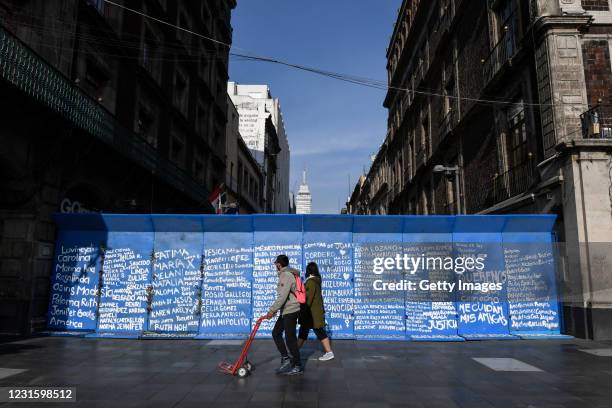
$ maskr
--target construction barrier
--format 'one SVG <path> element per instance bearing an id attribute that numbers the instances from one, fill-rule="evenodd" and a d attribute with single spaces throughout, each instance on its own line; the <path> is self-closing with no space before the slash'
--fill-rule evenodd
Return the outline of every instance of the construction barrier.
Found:
<path id="1" fill-rule="evenodd" d="M 278 254 L 287 254 L 293 267 L 304 271 L 308 262 L 316 261 L 322 274 L 327 326 L 333 339 L 448 341 L 560 337 L 560 312 L 557 297 L 552 229 L 555 215 L 458 216 L 243 215 L 163 215 L 57 214 L 58 235 L 51 284 L 48 324 L 49 333 L 98 337 L 235 339 L 246 338 L 256 318 L 266 313 L 276 296 L 277 273 L 273 262 Z M 273 321 L 264 321 L 257 337 L 269 337 Z"/>

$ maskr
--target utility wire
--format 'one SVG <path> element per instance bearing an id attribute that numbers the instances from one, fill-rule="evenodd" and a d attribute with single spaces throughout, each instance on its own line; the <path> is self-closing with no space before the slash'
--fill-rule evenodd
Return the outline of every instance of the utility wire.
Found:
<path id="1" fill-rule="evenodd" d="M 553 107 L 561 105 L 584 105 L 584 103 L 568 103 L 560 101 L 558 104 L 552 103 L 534 103 L 513 101 L 500 99 L 465 97 L 444 94 L 436 92 L 393 86 L 379 80 L 348 75 L 293 63 L 271 57 L 257 55 L 228 43 L 204 35 L 157 18 L 131 8 L 122 5 L 110 0 L 104 0 L 106 3 L 136 14 L 159 23 L 212 42 L 235 50 L 242 51 L 242 53 L 230 52 L 230 55 L 243 58 L 247 60 L 257 61 L 280 65 L 299 70 L 354 84 L 373 88 L 381 90 L 392 90 L 404 92 L 411 92 L 414 94 L 459 100 L 484 104 L 519 105 L 537 107 L 546 106 Z"/>
<path id="2" fill-rule="evenodd" d="M 343 74 L 291 63 L 269 57 L 238 53 L 228 53 L 233 60 L 244 61 L 266 62 L 281 65 L 353 84 L 386 91 L 393 90 L 427 96 L 469 101 L 481 104 L 500 104 L 507 105 L 518 104 L 537 107 L 545 106 L 574 105 L 584 105 L 580 103 L 566 103 L 558 101 L 560 103 L 533 103 L 519 102 L 513 99 L 498 98 L 494 99 L 486 98 L 462 97 L 438 93 L 430 88 L 420 86 L 416 89 L 388 86 L 386 82 L 374 79 Z M 91 44 L 103 45 L 121 49 L 140 49 L 140 44 L 129 45 L 119 40 L 113 40 L 103 36 L 76 34 L 70 36 L 75 39 L 82 39 Z M 105 0 L 108 3 L 153 20 L 227 47 L 232 45 L 175 25 L 130 8 L 123 6 L 109 0 Z M 149 59 L 162 61 L 169 60 L 174 60 L 178 62 L 194 62 L 203 59 L 197 55 L 186 53 L 185 48 L 181 45 L 174 46 L 166 44 L 159 48 L 172 52 L 177 52 L 177 58 L 181 53 L 186 59 L 156 57 L 150 54 Z M 113 57 L 120 59 L 134 59 L 128 55 L 105 53 L 98 50 L 101 55 Z M 54 32 L 46 27 L 30 24 L 30 28 L 36 28 L 40 31 Z M 61 48 L 61 45 L 41 44 L 50 48 Z M 210 60 L 223 58 L 222 56 L 210 56 L 204 59 Z"/>

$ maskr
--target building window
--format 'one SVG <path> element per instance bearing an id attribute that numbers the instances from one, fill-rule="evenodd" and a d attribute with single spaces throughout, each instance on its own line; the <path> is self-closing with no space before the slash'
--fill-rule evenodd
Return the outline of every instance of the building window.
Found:
<path id="1" fill-rule="evenodd" d="M 175 73 L 174 102 L 178 109 L 187 117 L 188 111 L 189 84 L 187 75 L 178 69 Z"/>
<path id="2" fill-rule="evenodd" d="M 137 131 L 142 138 L 149 144 L 154 147 L 157 147 L 157 119 L 158 115 L 149 108 L 143 104 L 141 104 L 138 111 Z"/>
<path id="3" fill-rule="evenodd" d="M 506 139 L 506 144 L 508 160 L 508 166 L 510 169 L 525 165 L 530 158 L 524 108 L 521 100 L 520 104 L 508 111 L 507 116 L 508 129 Z"/>
<path id="4" fill-rule="evenodd" d="M 237 186 L 238 192 L 241 192 L 242 187 L 242 183 L 243 177 L 242 178 L 243 172 L 243 166 L 241 162 L 238 163 L 237 180 Z"/>
<path id="5" fill-rule="evenodd" d="M 204 157 L 201 149 L 197 148 L 194 153 L 193 172 L 195 179 L 202 184 L 206 183 L 205 182 L 205 174 Z"/>
<path id="6" fill-rule="evenodd" d="M 421 122 L 420 128 L 419 153 L 427 151 L 426 150 L 426 148 L 428 144 L 429 138 L 429 122 L 428 115 L 425 115 L 425 116 Z"/>
<path id="7" fill-rule="evenodd" d="M 186 154 L 185 139 L 183 135 L 179 134 L 175 134 L 171 137 L 170 156 L 171 160 L 175 163 L 180 167 L 185 167 L 185 158 Z"/>
<path id="8" fill-rule="evenodd" d="M 234 163 L 232 162 L 230 162 L 230 189 L 233 189 L 234 179 Z"/>
<path id="9" fill-rule="evenodd" d="M 142 61 L 142 65 L 158 83 L 161 79 L 161 65 L 159 41 L 153 33 L 147 28 L 144 37 L 142 45 L 142 52 L 141 57 Z"/>
<path id="10" fill-rule="evenodd" d="M 450 12 L 450 0 L 441 0 L 440 3 L 440 17 L 442 17 L 446 15 L 446 13 Z"/>
<path id="11" fill-rule="evenodd" d="M 186 30 L 191 30 L 191 23 L 185 11 L 183 9 L 179 12 L 177 24 L 179 28 L 177 28 L 177 38 L 187 44 L 189 39 L 190 34 Z"/>
<path id="12" fill-rule="evenodd" d="M 407 179 L 408 181 L 412 180 L 413 174 L 413 163 L 414 165 L 413 153 L 414 147 L 413 149 L 414 142 L 411 140 L 409 144 L 408 143 L 406 166 L 408 170 Z"/>
<path id="13" fill-rule="evenodd" d="M 196 131 L 201 137 L 205 139 L 208 132 L 208 110 L 203 102 L 200 102 L 198 105 L 196 117 Z"/>
<path id="14" fill-rule="evenodd" d="M 434 203 L 432 191 L 431 187 L 429 185 L 425 185 L 424 188 L 424 196 L 425 200 L 424 205 L 425 215 L 433 215 L 434 213 Z"/>
<path id="15" fill-rule="evenodd" d="M 87 0 L 87 3 L 91 6 L 95 8 L 101 15 L 106 15 L 108 12 L 108 4 L 107 6 L 105 0 Z"/>
<path id="16" fill-rule="evenodd" d="M 90 60 L 88 60 L 86 64 L 86 73 L 85 75 L 87 86 L 93 95 L 100 102 L 102 102 L 107 86 L 109 82 L 109 77 L 97 64 Z"/>
<path id="17" fill-rule="evenodd" d="M 201 17 L 205 27 L 210 31 L 210 27 L 212 15 L 209 9 L 208 8 L 207 2 L 203 1 L 202 4 L 201 13 Z"/>
<path id="18" fill-rule="evenodd" d="M 227 91 L 227 85 L 226 83 L 222 81 L 218 81 L 216 86 L 217 96 L 219 98 L 221 98 L 226 99 Z"/>
<path id="19" fill-rule="evenodd" d="M 501 46 L 506 57 L 510 57 L 514 55 L 519 34 L 519 14 L 517 11 L 518 6 L 514 0 L 505 0 L 503 1 L 498 1 L 493 10 L 495 18 L 496 24 L 497 46 Z"/>
<path id="20" fill-rule="evenodd" d="M 203 48 L 201 48 L 201 56 L 199 64 L 199 74 L 202 80 L 208 84 L 210 83 L 210 61 L 209 63 L 210 54 Z"/>
<path id="21" fill-rule="evenodd" d="M 455 81 L 454 76 L 450 76 L 447 80 L 444 89 L 443 110 L 444 108 L 443 115 L 446 116 L 452 110 L 455 102 Z"/>
<path id="22" fill-rule="evenodd" d="M 421 47 L 420 52 L 420 56 L 419 63 L 422 68 L 421 69 L 421 77 L 423 78 L 425 75 L 429 66 L 428 44 L 425 40 Z"/>
<path id="23" fill-rule="evenodd" d="M 581 0 L 581 4 L 584 10 L 589 11 L 609 11 L 609 5 L 608 0 Z"/>

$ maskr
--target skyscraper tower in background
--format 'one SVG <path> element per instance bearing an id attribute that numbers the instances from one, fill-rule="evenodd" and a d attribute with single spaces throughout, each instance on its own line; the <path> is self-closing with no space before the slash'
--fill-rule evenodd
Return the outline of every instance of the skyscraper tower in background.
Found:
<path id="1" fill-rule="evenodd" d="M 310 192 L 309 187 L 306 181 L 306 172 L 304 169 L 302 184 L 301 184 L 296 197 L 296 214 L 310 214 L 312 210 L 312 197 Z"/>

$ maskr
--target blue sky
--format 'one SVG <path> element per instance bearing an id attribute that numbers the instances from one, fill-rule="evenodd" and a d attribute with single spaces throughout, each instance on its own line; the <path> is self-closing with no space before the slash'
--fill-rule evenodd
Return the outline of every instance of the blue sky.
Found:
<path id="1" fill-rule="evenodd" d="M 352 188 L 364 166 L 368 165 L 370 155 L 376 152 L 386 133 L 387 110 L 382 106 L 385 95 L 384 91 L 363 87 L 268 63 L 231 59 L 230 64 L 230 80 L 242 83 L 259 83 L 268 84 L 274 97 L 280 98 L 291 154 L 291 178 L 290 189 L 297 191 L 304 167 L 308 172 L 308 180 L 313 196 L 313 213 L 338 213 L 349 193 L 348 179 L 350 174 Z M 232 16 L 234 46 L 258 54 L 331 71 L 384 80 L 386 76 L 385 52 L 401 0 L 312 0 L 308 1 L 280 0 L 240 0 Z"/>

